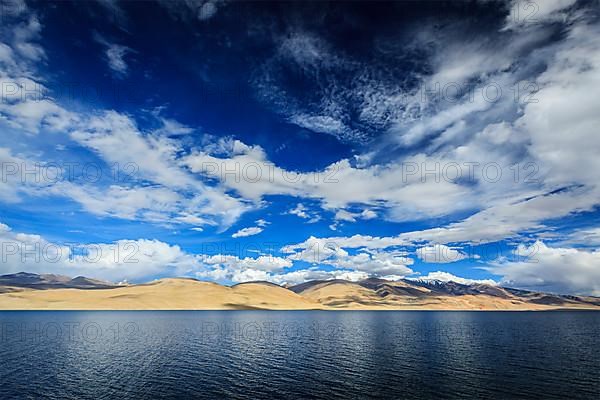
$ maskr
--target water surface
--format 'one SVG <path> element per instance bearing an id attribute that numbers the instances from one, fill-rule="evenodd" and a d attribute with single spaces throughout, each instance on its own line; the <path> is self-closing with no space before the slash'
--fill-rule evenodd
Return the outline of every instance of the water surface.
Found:
<path id="1" fill-rule="evenodd" d="M 319 399 L 470 399 L 479 398 L 502 399 L 600 399 L 600 312 L 385 312 L 273 311 L 143 312 L 0 312 L 0 398 L 99 399 L 211 398 L 254 399 L 286 398 Z"/>

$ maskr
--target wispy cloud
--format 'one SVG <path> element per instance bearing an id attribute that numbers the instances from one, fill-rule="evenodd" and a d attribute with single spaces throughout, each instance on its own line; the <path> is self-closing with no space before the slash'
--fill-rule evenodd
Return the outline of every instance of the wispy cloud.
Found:
<path id="1" fill-rule="evenodd" d="M 114 76 L 118 78 L 123 78 L 127 76 L 129 72 L 129 67 L 125 59 L 126 56 L 134 52 L 131 48 L 120 44 L 110 42 L 98 33 L 95 33 L 94 37 L 96 41 L 104 47 L 104 55 L 108 66 L 113 73 Z"/>
<path id="2" fill-rule="evenodd" d="M 256 227 L 245 227 L 247 228 L 243 228 L 236 232 L 231 235 L 232 238 L 237 238 L 251 236 L 256 235 L 262 232 L 264 228 Z"/>

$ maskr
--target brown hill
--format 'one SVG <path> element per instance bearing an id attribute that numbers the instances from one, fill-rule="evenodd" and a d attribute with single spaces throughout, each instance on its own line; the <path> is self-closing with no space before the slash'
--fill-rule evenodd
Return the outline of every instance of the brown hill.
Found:
<path id="1" fill-rule="evenodd" d="M 277 285 L 266 285 L 258 283 L 239 284 L 234 287 L 223 286 L 219 284 L 188 279 L 171 278 L 140 285 L 135 285 L 104 289 L 52 289 L 46 290 L 22 289 L 0 294 L 0 309 L 9 310 L 40 310 L 44 309 L 59 310 L 211 310 L 234 309 L 310 309 L 321 308 L 321 304 L 313 302 Z"/>
<path id="2" fill-rule="evenodd" d="M 393 281 L 372 278 L 357 282 L 341 280 L 312 281 L 286 288 L 267 282 L 250 282 L 238 284 L 230 287 L 188 278 L 168 278 L 144 284 L 121 286 L 82 277 L 71 278 L 54 275 L 39 275 L 22 273 L 0 277 L 0 285 L 10 283 L 0 287 L 0 310 L 213 310 L 242 309 L 291 310 L 321 309 L 328 310 L 540 310 L 563 309 L 600 309 L 600 298 L 556 295 L 480 284 L 467 285 L 451 282 L 407 280 Z"/>
<path id="3" fill-rule="evenodd" d="M 409 310 L 413 309 L 432 310 L 537 310 L 571 308 L 586 309 L 600 309 L 600 298 L 556 295 L 532 292 L 482 284 L 466 285 L 452 282 L 403 280 L 397 281 L 389 281 L 372 278 L 354 283 L 341 280 L 307 282 L 290 288 L 292 291 L 332 309 L 388 309 Z"/>
<path id="4" fill-rule="evenodd" d="M 92 279 L 81 276 L 74 278 L 62 275 L 48 274 L 38 274 L 23 272 L 5 275 L 0 276 L 0 286 L 16 287 L 21 288 L 44 289 L 72 288 L 87 289 L 103 289 L 117 287 L 118 285 L 109 282 Z"/>

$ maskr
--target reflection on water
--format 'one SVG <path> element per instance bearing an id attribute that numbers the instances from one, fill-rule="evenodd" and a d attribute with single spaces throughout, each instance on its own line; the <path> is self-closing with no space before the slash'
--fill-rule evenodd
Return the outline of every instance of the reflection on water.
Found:
<path id="1" fill-rule="evenodd" d="M 237 399 L 286 398 L 344 399 L 353 398 L 423 399 L 464 398 L 598 399 L 600 395 L 600 312 L 338 312 L 303 311 L 287 312 L 237 311 L 208 312 L 0 312 L 0 398 L 102 399 L 109 398 L 233 398 Z"/>

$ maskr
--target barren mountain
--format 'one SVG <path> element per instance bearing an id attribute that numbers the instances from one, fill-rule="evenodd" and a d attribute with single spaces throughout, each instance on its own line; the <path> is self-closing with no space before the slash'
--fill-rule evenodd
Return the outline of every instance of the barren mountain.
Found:
<path id="1" fill-rule="evenodd" d="M 72 278 L 63 275 L 47 274 L 37 274 L 24 272 L 20 272 L 15 274 L 0 275 L 0 286 L 18 288 L 47 289 L 69 288 L 88 289 L 105 289 L 119 286 L 110 282 L 87 278 L 82 276 Z"/>
<path id="2" fill-rule="evenodd" d="M 468 285 L 451 282 L 410 280 L 390 281 L 373 278 L 357 282 L 341 280 L 312 281 L 286 288 L 267 282 L 247 282 L 229 287 L 210 282 L 204 282 L 188 278 L 175 278 L 163 279 L 144 284 L 121 286 L 82 277 L 72 278 L 56 275 L 18 274 L 0 276 L 0 309 L 7 310 L 31 309 L 82 310 L 200 310 L 245 309 L 289 310 L 308 309 L 343 310 L 540 310 L 563 309 L 600 309 L 600 298 L 549 294 L 480 284 Z"/>
<path id="3" fill-rule="evenodd" d="M 229 287 L 209 282 L 203 282 L 192 279 L 180 278 L 170 278 L 143 284 L 104 289 L 54 289 L 40 290 L 28 288 L 0 294 L 0 309 L 8 310 L 12 309 L 95 310 L 210 310 L 233 309 L 308 309 L 321 308 L 320 304 L 310 301 L 295 293 L 277 285 L 257 283 L 246 283 Z"/>
<path id="4" fill-rule="evenodd" d="M 339 280 L 321 281 L 313 281 L 290 287 L 290 290 L 330 308 L 337 309 L 408 309 L 473 310 L 527 310 L 569 308 L 600 308 L 600 298 L 556 295 L 518 290 L 483 284 L 467 285 L 451 282 L 407 280 L 393 281 L 372 278 L 357 282 Z"/>

